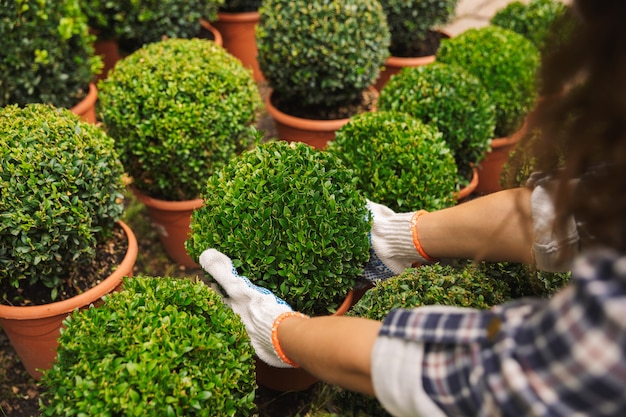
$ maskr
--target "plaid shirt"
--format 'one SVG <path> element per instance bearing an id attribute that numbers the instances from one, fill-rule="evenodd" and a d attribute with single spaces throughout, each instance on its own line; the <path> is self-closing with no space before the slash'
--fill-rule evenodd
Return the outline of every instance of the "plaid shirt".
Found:
<path id="1" fill-rule="evenodd" d="M 549 300 L 522 300 L 495 307 L 489 311 L 452 308 L 448 310 L 425 307 L 411 310 L 396 309 L 386 317 L 380 335 L 424 343 L 424 356 L 422 364 L 422 382 L 424 391 L 447 415 L 462 416 L 626 416 L 626 257 L 607 251 L 596 251 L 580 256 L 573 269 L 571 284 Z"/>

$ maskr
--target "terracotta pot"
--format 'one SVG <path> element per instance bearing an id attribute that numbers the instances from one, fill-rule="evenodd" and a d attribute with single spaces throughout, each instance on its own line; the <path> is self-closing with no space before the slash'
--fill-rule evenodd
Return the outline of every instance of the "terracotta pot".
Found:
<path id="1" fill-rule="evenodd" d="M 513 151 L 524 133 L 525 126 L 517 132 L 508 137 L 491 139 L 491 149 L 486 155 L 484 159 L 478 166 L 479 183 L 475 191 L 479 194 L 487 194 L 496 192 L 502 190 L 500 182 L 504 165 L 506 164 L 512 151 Z"/>
<path id="2" fill-rule="evenodd" d="M 190 268 L 198 268 L 200 267 L 189 255 L 186 250 L 185 243 L 189 234 L 192 211 L 203 206 L 203 199 L 196 199 L 184 201 L 166 201 L 153 198 L 146 195 L 134 188 L 130 186 L 131 191 L 139 201 L 145 205 L 153 226 L 157 232 L 162 246 L 169 257 L 178 264 Z"/>
<path id="3" fill-rule="evenodd" d="M 322 120 L 308 119 L 292 116 L 281 111 L 272 104 L 272 97 L 273 91 L 270 91 L 265 101 L 265 106 L 267 111 L 274 121 L 277 133 L 279 139 L 291 142 L 303 142 L 317 149 L 324 149 L 329 141 L 334 140 L 336 131 L 346 124 L 351 118 L 346 118 L 331 120 Z M 378 95 L 378 91 L 371 87 L 370 90 L 375 91 Z"/>
<path id="4" fill-rule="evenodd" d="M 404 67 L 417 67 L 427 65 L 435 61 L 436 57 L 435 54 L 418 57 L 404 57 L 392 56 L 388 57 L 382 70 L 375 84 L 375 88 L 380 92 L 392 76 L 400 72 Z M 449 34 L 439 31 L 440 38 L 450 38 Z"/>
<path id="5" fill-rule="evenodd" d="M 105 40 L 99 39 L 95 41 L 94 45 L 95 55 L 101 55 L 104 65 L 100 73 L 96 75 L 96 81 L 106 78 L 109 72 L 121 58 L 119 51 L 119 45 L 117 39 L 107 39 Z"/>
<path id="6" fill-rule="evenodd" d="M 479 184 L 479 177 L 477 168 L 474 166 L 472 166 L 472 171 L 473 173 L 472 178 L 469 184 L 458 192 L 455 197 L 458 203 L 462 202 L 474 192 L 475 192 Z"/>
<path id="7" fill-rule="evenodd" d="M 203 38 L 211 38 L 218 46 L 223 46 L 223 39 L 222 35 L 218 29 L 205 19 L 201 19 L 200 22 L 201 26 L 201 30 L 200 37 Z M 210 33 L 207 36 L 206 32 Z"/>
<path id="8" fill-rule="evenodd" d="M 257 48 L 255 28 L 259 21 L 260 17 L 259 12 L 243 12 L 241 13 L 218 13 L 218 20 L 212 23 L 215 28 L 221 33 L 223 40 L 223 45 L 227 51 L 240 60 L 244 66 L 252 69 L 255 82 L 263 81 L 264 79 L 257 60 Z"/>
<path id="9" fill-rule="evenodd" d="M 138 246 L 136 238 L 131 229 L 124 222 L 118 222 L 124 230 L 128 240 L 128 247 L 126 255 L 116 270 L 99 284 L 84 292 L 70 299 L 39 306 L 14 306 L 0 305 L 0 323 L 21 361 L 28 372 L 34 379 L 39 380 L 42 374 L 41 370 L 49 369 L 54 361 L 62 322 L 70 312 L 100 302 L 103 296 L 121 288 L 123 277 L 132 276 L 133 268 L 138 252 Z"/>
<path id="10" fill-rule="evenodd" d="M 98 95 L 97 89 L 95 83 L 89 83 L 89 90 L 87 96 L 77 104 L 70 109 L 73 113 L 81 117 L 82 120 L 89 123 L 95 124 L 97 120 L 96 115 L 96 103 Z"/>
<path id="11" fill-rule="evenodd" d="M 257 384 L 276 391 L 302 391 L 307 389 L 320 380 L 301 368 L 279 368 L 270 366 L 261 360 L 255 357 L 256 375 Z M 369 285 L 365 287 L 355 290 L 349 292 L 346 298 L 333 315 L 338 316 L 345 315 L 348 310 L 373 286 Z"/>

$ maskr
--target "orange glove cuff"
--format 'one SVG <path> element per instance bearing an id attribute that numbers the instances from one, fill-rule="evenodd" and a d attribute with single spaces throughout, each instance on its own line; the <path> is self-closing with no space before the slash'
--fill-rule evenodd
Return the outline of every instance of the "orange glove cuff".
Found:
<path id="1" fill-rule="evenodd" d="M 289 311 L 279 315 L 274 321 L 272 327 L 271 334 L 271 338 L 272 344 L 275 350 L 277 355 L 282 361 L 296 368 L 300 366 L 289 359 L 284 352 L 281 347 L 278 339 L 278 328 L 281 322 L 286 319 L 290 317 L 294 317 L 311 318 L 306 315 L 299 312 Z"/>

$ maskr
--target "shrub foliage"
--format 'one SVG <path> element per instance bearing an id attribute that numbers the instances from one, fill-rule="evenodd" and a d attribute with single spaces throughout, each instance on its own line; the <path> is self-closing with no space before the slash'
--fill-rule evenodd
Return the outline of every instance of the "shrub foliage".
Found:
<path id="1" fill-rule="evenodd" d="M 41 381 L 46 388 L 43 396 L 42 416 L 73 415 L 182 416 L 240 416 L 253 415 L 255 382 L 253 351 L 240 318 L 224 305 L 217 293 L 201 283 L 195 283 L 187 279 L 136 277 L 125 281 L 123 291 L 107 295 L 103 305 L 75 312 L 65 320 L 59 343 L 57 359 L 52 368 L 45 372 Z"/>
<path id="2" fill-rule="evenodd" d="M 96 243 L 110 236 L 112 228 L 123 211 L 123 168 L 114 149 L 113 141 L 97 126 L 83 122 L 67 109 L 58 109 L 42 104 L 31 104 L 22 108 L 12 105 L 0 109 L 0 183 L 0 282 L 15 287 L 30 285 L 40 282 L 55 291 L 69 275 L 69 271 L 77 265 L 91 262 L 94 258 Z"/>
<path id="3" fill-rule="evenodd" d="M 357 189 L 355 176 L 335 157 L 325 152 L 316 150 L 305 144 L 278 141 L 265 143 L 243 153 L 209 178 L 203 193 L 204 206 L 192 213 L 190 238 L 186 242 L 188 253 L 196 260 L 205 249 L 215 248 L 231 257 L 236 268 L 254 283 L 271 291 L 292 305 L 295 310 L 318 315 L 333 311 L 339 306 L 353 286 L 369 256 L 370 215 L 364 198 Z"/>
<path id="4" fill-rule="evenodd" d="M 124 165 L 138 190 L 153 197 L 165 200 L 189 200 L 199 196 L 208 175 L 228 162 L 233 156 L 252 145 L 257 136 L 253 125 L 261 102 L 259 92 L 251 73 L 240 61 L 212 42 L 200 39 L 171 39 L 148 45 L 121 60 L 99 85 L 101 118 L 109 134 L 114 137 Z"/>

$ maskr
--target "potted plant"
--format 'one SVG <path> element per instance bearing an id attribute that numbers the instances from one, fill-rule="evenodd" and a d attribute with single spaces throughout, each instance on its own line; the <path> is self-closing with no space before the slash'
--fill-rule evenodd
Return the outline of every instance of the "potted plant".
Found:
<path id="1" fill-rule="evenodd" d="M 469 185 L 475 173 L 475 166 L 483 160 L 490 147 L 490 142 L 493 137 L 496 121 L 495 107 L 487 91 L 478 78 L 457 65 L 436 62 L 426 66 L 405 68 L 390 80 L 381 91 L 379 99 L 379 110 L 403 112 L 434 126 L 439 130 L 451 151 L 458 168 L 457 186 L 459 191 Z"/>
<path id="2" fill-rule="evenodd" d="M 99 82 L 101 119 L 108 133 L 115 139 L 122 163 L 132 180 L 131 190 L 146 205 L 166 251 L 179 265 L 198 266 L 185 251 L 184 242 L 187 236 L 191 211 L 203 205 L 200 195 L 208 175 L 222 167 L 234 156 L 254 143 L 258 134 L 253 126 L 261 103 L 259 92 L 250 72 L 235 58 L 215 43 L 200 39 L 170 39 L 147 45 L 121 60 L 105 79 Z"/>
<path id="3" fill-rule="evenodd" d="M 262 72 L 259 67 L 257 58 L 256 27 L 259 23 L 260 17 L 258 10 L 263 0 L 225 0 L 218 10 L 217 19 L 213 22 L 213 26 L 222 34 L 223 45 L 227 51 L 242 61 L 245 66 L 252 69 L 255 81 L 263 81 L 264 79 Z"/>
<path id="4" fill-rule="evenodd" d="M 457 169 L 452 153 L 435 126 L 425 124 L 406 113 L 378 111 L 354 116 L 349 122 L 338 130 L 334 141 L 330 142 L 326 150 L 340 159 L 346 166 L 354 171 L 358 187 L 368 199 L 387 206 L 397 212 L 413 211 L 418 209 L 435 210 L 451 206 L 455 203 L 454 193 L 456 184 Z"/>
<path id="5" fill-rule="evenodd" d="M 444 40 L 437 54 L 437 60 L 444 63 L 458 65 L 479 79 L 487 90 L 496 108 L 496 124 L 490 150 L 479 167 L 479 181 L 477 193 L 489 193 L 501 189 L 499 182 L 503 164 L 519 139 L 525 119 L 536 102 L 537 94 L 537 76 L 540 60 L 540 53 L 530 40 L 515 32 L 494 25 L 490 25 L 477 29 L 470 29 L 453 38 Z"/>
<path id="6" fill-rule="evenodd" d="M 458 0 L 380 0 L 381 4 L 385 12 L 391 35 L 390 54 L 385 63 L 385 67 L 375 84 L 377 89 L 381 90 L 392 75 L 397 74 L 403 67 L 413 67 L 425 65 L 433 62 L 442 38 L 449 37 L 438 28 L 448 23 L 454 18 Z"/>
<path id="7" fill-rule="evenodd" d="M 377 0 L 312 0 L 265 0 L 259 10 L 260 20 L 257 31 L 258 58 L 260 67 L 271 90 L 265 103 L 268 112 L 275 122 L 279 138 L 288 141 L 299 140 L 321 149 L 334 137 L 334 132 L 354 114 L 375 108 L 376 92 L 372 87 L 387 56 L 390 37 L 384 13 Z"/>
<path id="8" fill-rule="evenodd" d="M 232 415 L 251 416 L 255 410 L 254 397 L 255 384 L 254 375 L 253 350 L 241 321 L 222 301 L 219 295 L 204 284 L 186 279 L 163 277 L 137 277 L 125 282 L 122 291 L 107 296 L 102 306 L 75 312 L 64 323 L 66 328 L 59 339 L 58 359 L 52 368 L 46 371 L 41 380 L 44 389 L 40 409 L 43 416 L 73 415 L 220 416 Z"/>
<path id="9" fill-rule="evenodd" d="M 10 104 L 44 103 L 70 109 L 87 121 L 96 123 L 95 104 L 97 97 L 97 88 L 92 82 L 102 63 L 100 57 L 95 55 L 92 44 L 95 37 L 89 33 L 86 18 L 76 0 L 60 0 L 58 1 L 15 1 L 4 2 L 0 12 L 0 36 L 2 43 L 0 50 L 0 108 Z"/>
<path id="10" fill-rule="evenodd" d="M 68 110 L 37 103 L 21 107 L 9 104 L 0 110 L 0 165 L 0 265 L 0 323 L 30 375 L 38 379 L 40 369 L 49 367 L 55 356 L 56 342 L 62 321 L 69 312 L 95 302 L 105 294 L 117 288 L 125 275 L 131 275 L 137 252 L 137 244 L 134 234 L 119 218 L 123 212 L 123 168 L 114 149 L 112 140 L 99 127 L 82 121 Z"/>
<path id="11" fill-rule="evenodd" d="M 204 205 L 192 214 L 191 231 L 186 246 L 193 259 L 197 260 L 202 252 L 209 248 L 216 248 L 233 259 L 234 266 L 254 283 L 271 291 L 289 303 L 296 310 L 310 315 L 343 314 L 352 304 L 355 284 L 369 256 L 370 215 L 365 199 L 357 189 L 355 176 L 335 156 L 299 142 L 269 141 L 242 153 L 221 169 L 209 177 L 203 192 Z M 257 360 L 257 382 L 275 390 L 302 390 L 312 385 L 317 380 L 301 369 L 273 368 Z"/>
<path id="12" fill-rule="evenodd" d="M 199 36 L 203 27 L 210 30 L 206 23 L 215 19 L 217 15 L 217 10 L 224 0 L 172 0 L 165 2 L 157 2 L 150 0 L 133 0 L 128 7 L 125 22 L 124 33 L 120 34 L 119 45 L 125 55 L 133 52 L 147 44 L 161 41 L 165 38 L 178 38 L 189 39 Z"/>

